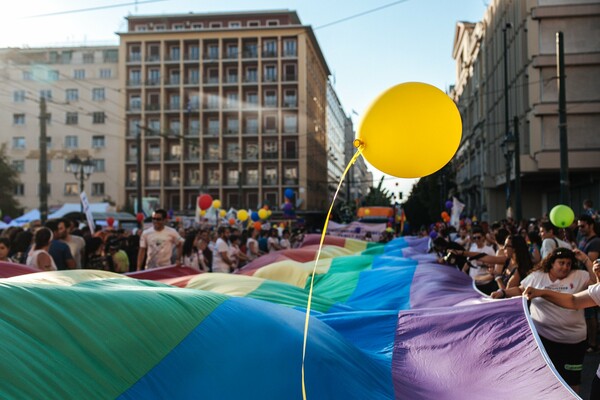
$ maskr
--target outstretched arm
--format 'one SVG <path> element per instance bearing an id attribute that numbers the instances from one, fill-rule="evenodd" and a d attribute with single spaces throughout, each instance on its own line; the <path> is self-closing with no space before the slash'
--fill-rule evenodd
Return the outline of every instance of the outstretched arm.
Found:
<path id="1" fill-rule="evenodd" d="M 544 299 L 549 301 L 554 304 L 564 308 L 576 310 L 595 306 L 599 305 L 590 297 L 587 290 L 582 291 L 575 294 L 562 293 L 544 289 L 539 289 L 531 287 L 527 287 L 524 292 L 524 295 L 530 300 L 537 297 L 541 297 Z"/>

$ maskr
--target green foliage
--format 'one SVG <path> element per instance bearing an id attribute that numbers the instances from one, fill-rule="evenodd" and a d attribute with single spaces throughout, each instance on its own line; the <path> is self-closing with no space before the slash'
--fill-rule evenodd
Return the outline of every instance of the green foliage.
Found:
<path id="1" fill-rule="evenodd" d="M 410 196 L 403 205 L 407 218 L 413 230 L 418 230 L 420 226 L 428 226 L 433 223 L 441 221 L 441 212 L 444 211 L 444 204 L 455 187 L 455 179 L 451 166 L 447 165 L 439 171 L 431 175 L 422 178 L 414 185 Z"/>
<path id="2" fill-rule="evenodd" d="M 377 187 L 371 187 L 369 193 L 364 197 L 361 206 L 393 206 L 393 194 L 389 193 L 388 189 L 382 189 L 383 183 L 384 178 L 383 175 Z"/>
<path id="3" fill-rule="evenodd" d="M 346 224 L 351 222 L 355 219 L 357 210 L 356 204 L 352 200 L 347 202 L 340 202 L 335 205 L 332 211 L 332 219 L 335 221 Z"/>
<path id="4" fill-rule="evenodd" d="M 8 216 L 15 218 L 21 215 L 21 207 L 18 201 L 14 197 L 13 193 L 16 185 L 20 183 L 17 172 L 11 167 L 10 162 L 6 154 L 6 146 L 4 143 L 0 148 L 0 210 L 2 210 L 2 216 Z"/>

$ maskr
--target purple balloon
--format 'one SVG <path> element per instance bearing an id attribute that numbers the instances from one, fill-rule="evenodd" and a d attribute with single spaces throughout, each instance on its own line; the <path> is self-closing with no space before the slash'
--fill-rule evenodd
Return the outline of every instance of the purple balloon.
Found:
<path id="1" fill-rule="evenodd" d="M 453 205 L 453 201 L 451 200 L 447 200 L 445 204 L 445 206 L 448 210 L 452 209 Z"/>
<path id="2" fill-rule="evenodd" d="M 438 235 L 439 234 L 435 231 L 431 231 L 429 234 L 429 236 L 431 239 L 435 239 Z"/>

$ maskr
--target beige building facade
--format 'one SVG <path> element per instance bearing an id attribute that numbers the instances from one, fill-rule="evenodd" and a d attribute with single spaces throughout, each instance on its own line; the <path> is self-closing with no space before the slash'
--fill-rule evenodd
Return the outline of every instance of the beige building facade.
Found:
<path id="1" fill-rule="evenodd" d="M 62 48 L 12 48 L 0 49 L 0 70 L 2 93 L 0 97 L 0 143 L 6 144 L 11 164 L 16 171 L 21 182 L 15 189 L 15 197 L 26 211 L 40 206 L 39 192 L 40 176 L 40 106 L 42 97 L 46 103 L 48 202 L 49 207 L 58 207 L 65 203 L 79 203 L 79 181 L 68 168 L 68 161 L 76 156 L 84 160 L 90 159 L 96 170 L 84 181 L 84 189 L 90 202 L 110 202 L 118 207 L 123 205 L 125 200 L 123 188 L 124 178 L 123 163 L 125 142 L 123 133 L 122 94 L 119 87 L 118 46 L 84 47 Z"/>
<path id="2" fill-rule="evenodd" d="M 488 220 L 497 220 L 506 217 L 508 209 L 514 213 L 516 197 L 514 185 L 515 157 L 507 157 L 503 147 L 508 131 L 520 139 L 517 154 L 520 163 L 522 218 L 538 217 L 548 212 L 560 200 L 560 155 L 558 109 L 557 32 L 563 32 L 564 39 L 569 181 L 571 205 L 577 215 L 584 199 L 592 199 L 597 206 L 600 201 L 600 36 L 600 2 L 596 0 L 529 0 L 519 1 L 495 0 L 490 3 L 482 20 L 476 23 L 460 22 L 456 27 L 453 56 L 456 60 L 457 78 L 452 94 L 458 105 L 463 119 L 463 135 L 460 147 L 453 161 L 458 187 L 458 197 L 467 204 L 466 213 Z M 505 53 L 507 78 L 504 78 Z M 512 183 L 507 193 L 507 181 Z"/>
<path id="3" fill-rule="evenodd" d="M 285 190 L 293 189 L 300 210 L 325 210 L 327 205 L 327 181 L 326 92 L 329 70 L 311 28 L 302 25 L 296 13 L 286 10 L 236 13 L 128 16 L 128 31 L 120 34 L 120 83 L 124 89 L 125 151 L 125 195 L 133 205 L 138 194 L 137 179 L 141 179 L 142 197 L 157 197 L 164 208 L 177 210 L 193 210 L 199 193 L 208 193 L 225 207 L 255 209 L 266 203 L 276 210 L 283 202 Z"/>

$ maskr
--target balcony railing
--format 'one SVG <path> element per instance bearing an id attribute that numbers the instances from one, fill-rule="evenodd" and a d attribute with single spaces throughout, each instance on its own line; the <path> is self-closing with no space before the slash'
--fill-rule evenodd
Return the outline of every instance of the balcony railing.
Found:
<path id="1" fill-rule="evenodd" d="M 266 160 L 273 159 L 277 159 L 279 153 L 277 152 L 263 152 L 262 157 L 262 158 Z"/>
<path id="2" fill-rule="evenodd" d="M 156 162 L 161 160 L 161 158 L 160 154 L 150 154 L 146 155 L 146 161 L 151 162 Z"/>
<path id="3" fill-rule="evenodd" d="M 277 57 L 277 51 L 273 50 L 265 50 L 267 51 L 263 51 L 262 56 L 264 58 L 273 58 Z"/>
<path id="4" fill-rule="evenodd" d="M 127 61 L 132 62 L 140 62 L 141 60 L 141 53 L 130 53 L 128 56 L 128 57 Z"/>
<path id="5" fill-rule="evenodd" d="M 283 81 L 288 81 L 286 82 L 293 81 L 297 81 L 297 74 L 284 74 L 283 77 Z"/>
<path id="6" fill-rule="evenodd" d="M 146 182 L 146 186 L 149 187 L 160 187 L 161 183 L 161 181 L 159 180 L 149 180 Z"/>
<path id="7" fill-rule="evenodd" d="M 277 179 L 275 178 L 264 178 L 263 181 L 263 185 L 272 186 L 277 185 Z"/>

